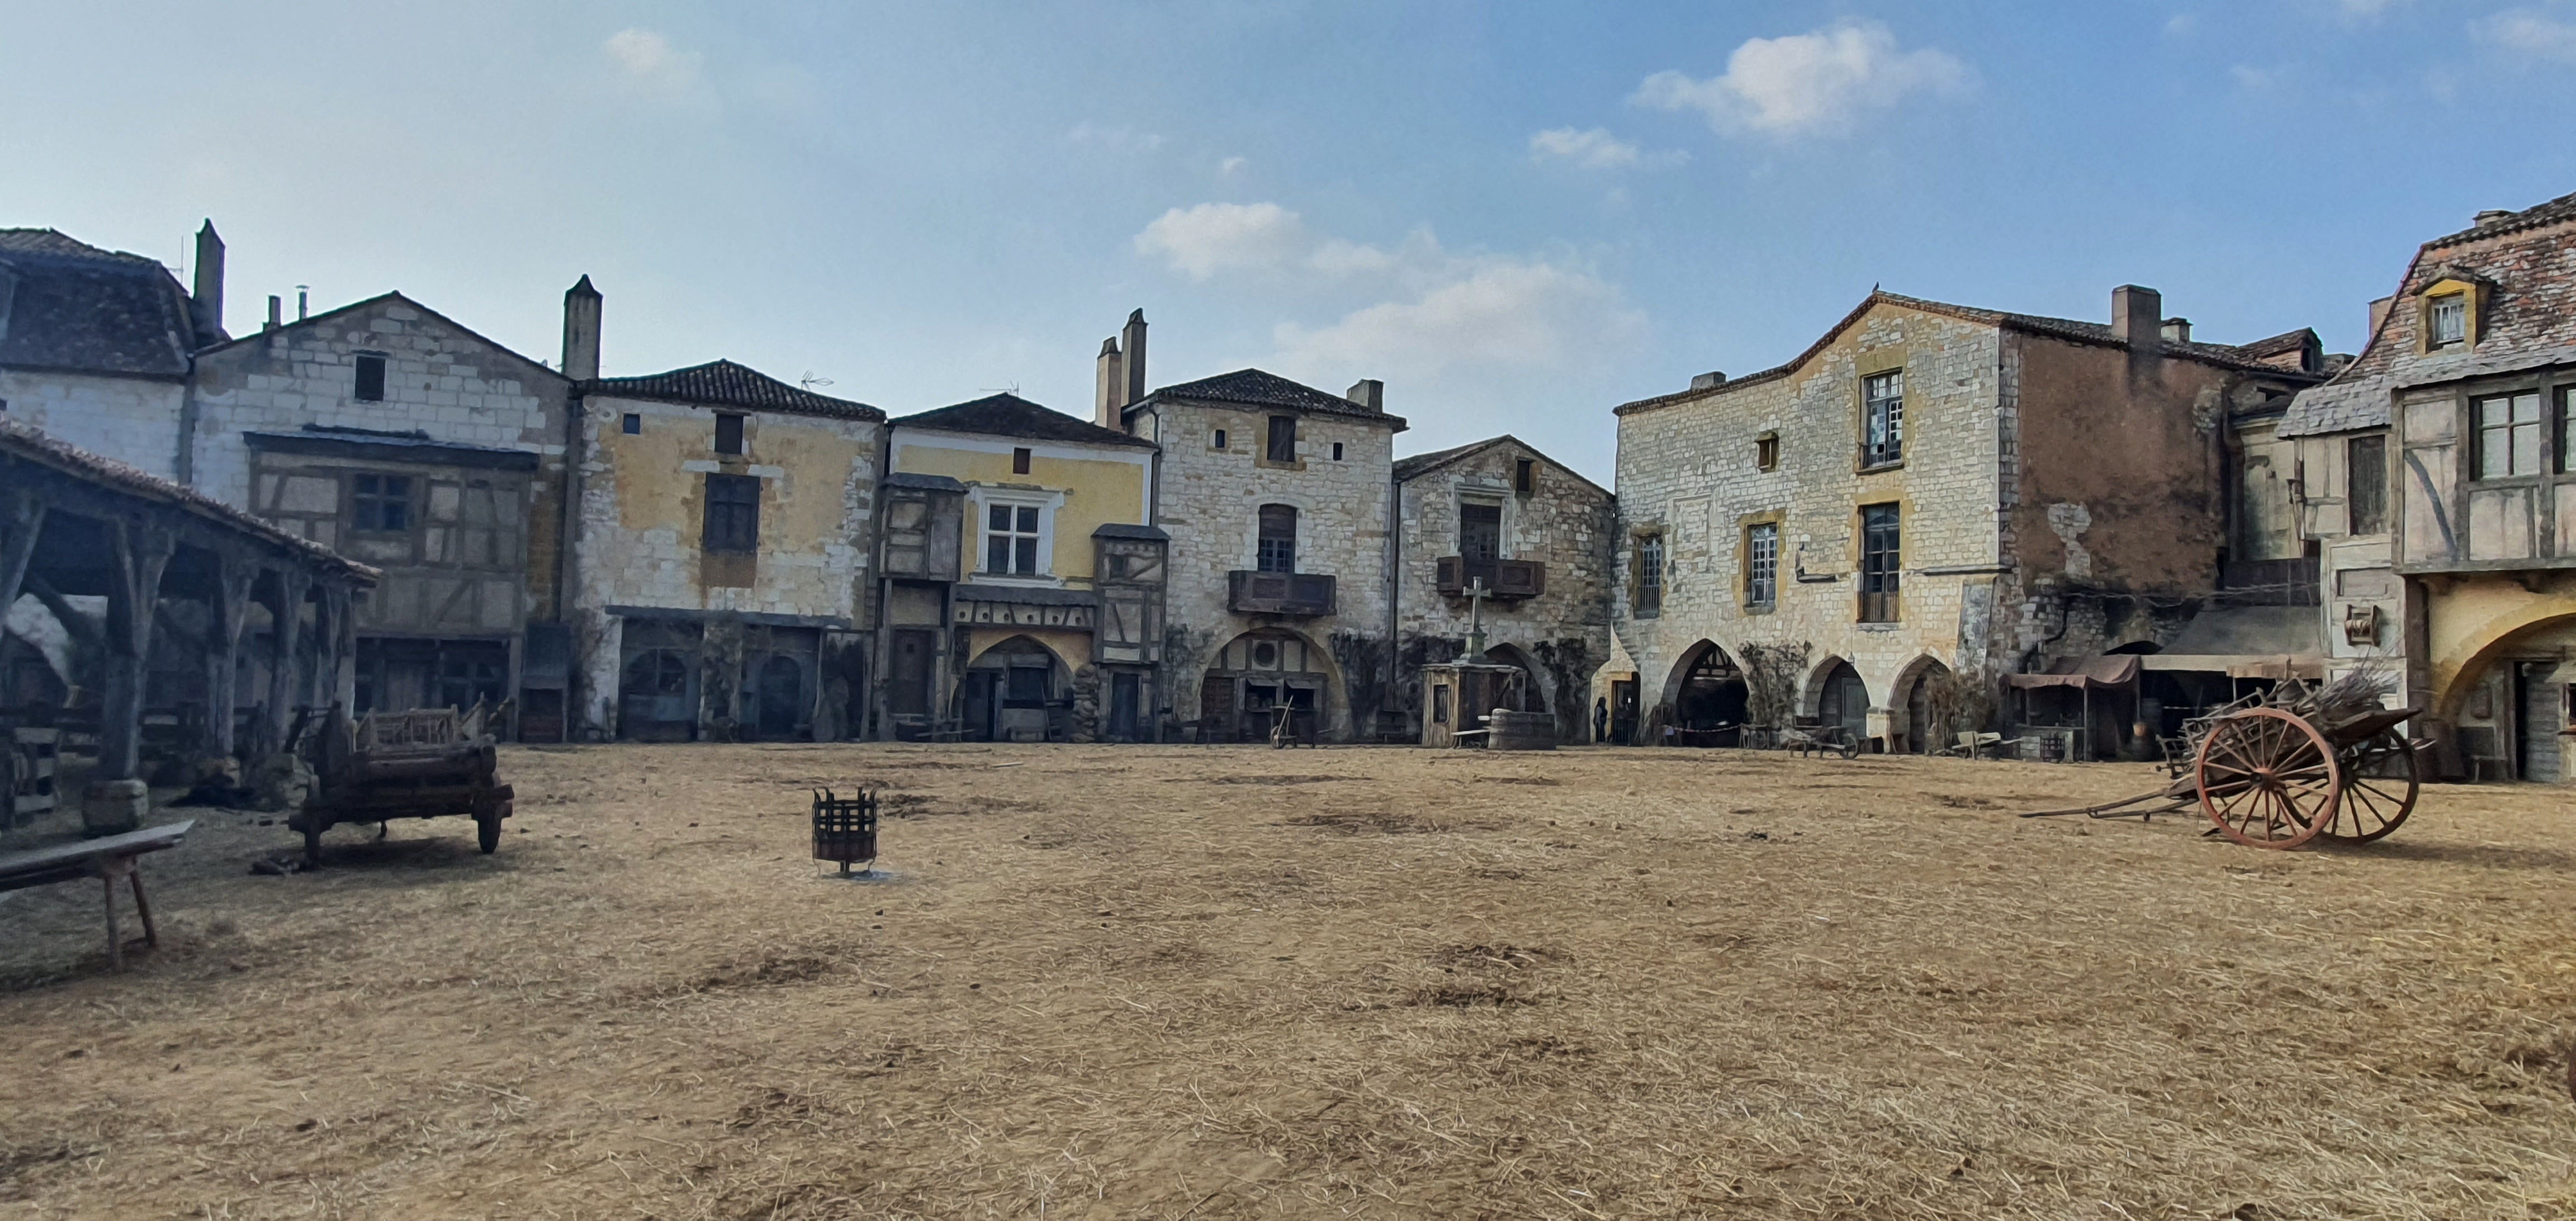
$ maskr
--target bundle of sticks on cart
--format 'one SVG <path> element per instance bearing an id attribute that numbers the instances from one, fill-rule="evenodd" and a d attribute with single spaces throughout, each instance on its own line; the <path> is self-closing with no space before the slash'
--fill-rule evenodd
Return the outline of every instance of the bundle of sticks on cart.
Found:
<path id="1" fill-rule="evenodd" d="M 2082 814 L 2094 818 L 2151 817 L 2199 805 L 2218 835 L 2255 848 L 2290 849 L 2318 839 L 2367 843 L 2392 833 L 2411 813 L 2420 791 L 2418 757 L 2426 743 L 2406 737 L 2399 727 L 2421 714 L 2422 709 L 2384 707 L 2395 678 L 2383 667 L 2365 666 L 2319 686 L 2290 680 L 2185 722 L 2186 751 L 2178 756 L 2172 781 L 2162 789 L 2092 806 L 2032 812 L 2024 818 Z"/>

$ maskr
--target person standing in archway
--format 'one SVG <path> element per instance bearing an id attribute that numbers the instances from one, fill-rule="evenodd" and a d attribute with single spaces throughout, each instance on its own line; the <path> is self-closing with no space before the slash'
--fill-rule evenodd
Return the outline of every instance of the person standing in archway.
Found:
<path id="1" fill-rule="evenodd" d="M 1593 741 L 1597 744 L 1606 741 L 1608 734 L 1609 711 L 1606 697 L 1597 698 L 1592 714 Z"/>

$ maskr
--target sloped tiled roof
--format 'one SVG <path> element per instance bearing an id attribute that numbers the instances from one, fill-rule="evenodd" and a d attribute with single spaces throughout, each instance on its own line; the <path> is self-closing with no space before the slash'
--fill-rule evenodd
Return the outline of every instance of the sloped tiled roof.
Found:
<path id="1" fill-rule="evenodd" d="M 2401 389 L 2576 362 L 2576 222 L 2576 193 L 2425 243 L 2410 260 L 2386 309 L 2359 355 L 2323 384 L 2300 391 L 2277 427 L 2277 436 L 2292 437 L 2388 427 L 2391 399 Z M 2420 311 L 2414 304 L 2426 288 L 2447 278 L 2472 280 L 2491 287 L 2493 297 L 2482 309 L 2475 349 L 2419 350 Z M 2477 250 L 2456 249 L 2471 242 L 2483 243 Z"/>
<path id="2" fill-rule="evenodd" d="M 1526 442 L 1509 433 L 1455 447 L 1397 459 L 1393 465 L 1393 477 L 1398 482 L 1406 482 L 1470 457 L 1504 445 L 1514 446 L 1591 487 L 1606 497 L 1612 493 Z"/>
<path id="3" fill-rule="evenodd" d="M 1736 388 L 1792 375 L 1877 306 L 1886 304 L 2093 346 L 2126 347 L 2126 342 L 2106 323 L 1997 311 L 1874 290 L 1863 302 L 1792 360 L 1759 372 L 1728 380 L 1713 388 L 1686 390 L 1632 401 L 1614 409 L 1618 415 L 1727 392 Z M 2293 378 L 2321 376 L 2267 364 L 2237 346 L 2196 342 L 2179 343 L 2159 341 L 2158 350 L 2164 355 L 2237 370 Z"/>
<path id="4" fill-rule="evenodd" d="M 0 229 L 0 365 L 119 376 L 177 379 L 187 375 L 190 353 L 222 338 L 219 334 L 200 335 L 192 318 L 189 298 L 173 276 L 154 259 L 95 248 L 51 229 Z"/>
<path id="5" fill-rule="evenodd" d="M 263 543 L 372 584 L 382 576 L 378 569 L 342 556 L 324 545 L 287 533 L 271 523 L 194 490 L 123 463 L 71 445 L 26 422 L 0 417 L 0 457 L 43 465 L 132 496 L 171 505 Z"/>
<path id="6" fill-rule="evenodd" d="M 2239 346 L 2236 350 L 2252 360 L 2267 360 L 2293 353 L 2303 353 L 2312 345 L 2317 345 L 2321 342 L 2311 327 L 2300 329 Z"/>
<path id="7" fill-rule="evenodd" d="M 1254 367 L 1154 390 L 1152 397 L 1172 397 L 1264 407 L 1277 407 L 1387 421 L 1400 430 L 1407 426 L 1401 418 L 1364 407 L 1342 396 L 1306 386 Z"/>
<path id="8" fill-rule="evenodd" d="M 861 420 L 884 420 L 884 412 L 867 404 L 820 395 L 777 380 L 728 360 L 721 360 L 649 376 L 594 379 L 583 384 L 584 393 L 703 405 L 735 406 L 758 410 Z"/>
<path id="9" fill-rule="evenodd" d="M 1099 426 L 1008 393 L 1004 393 L 891 420 L 893 425 L 934 431 L 1085 444 L 1154 448 L 1152 441 Z"/>

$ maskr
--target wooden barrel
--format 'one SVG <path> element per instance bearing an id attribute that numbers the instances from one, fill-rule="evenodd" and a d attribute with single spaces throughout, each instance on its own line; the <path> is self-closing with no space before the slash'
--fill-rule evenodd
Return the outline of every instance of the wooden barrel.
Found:
<path id="1" fill-rule="evenodd" d="M 1487 748 L 1494 750 L 1553 750 L 1557 742 L 1553 715 L 1543 712 L 1526 712 L 1495 708 L 1489 715 L 1487 727 L 1491 732 Z"/>

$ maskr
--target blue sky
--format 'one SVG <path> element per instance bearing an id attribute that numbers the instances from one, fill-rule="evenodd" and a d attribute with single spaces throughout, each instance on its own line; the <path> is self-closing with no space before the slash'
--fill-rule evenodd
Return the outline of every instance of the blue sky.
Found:
<path id="1" fill-rule="evenodd" d="M 2101 320 L 2114 284 L 2150 284 L 2207 339 L 2239 342 L 2310 324 L 2346 352 L 2414 246 L 2492 207 L 2521 207 L 2576 190 L 2576 0 L 2200 0 L 2196 2 L 1518 5 L 1352 3 L 930 4 L 491 3 L 186 5 L 6 0 L 0 31 L 0 225 L 38 225 L 178 263 L 198 218 L 212 216 L 230 243 L 229 325 L 255 328 L 266 296 L 310 283 L 317 309 L 397 288 L 533 357 L 558 353 L 560 292 L 584 272 L 604 291 L 607 372 L 634 375 L 725 356 L 904 414 L 1006 388 L 1088 415 L 1092 356 L 1132 307 L 1147 310 L 1156 385 L 1254 364 L 1330 389 L 1381 377 L 1408 453 L 1512 431 L 1607 482 L 1618 401 L 1680 388 L 1695 371 L 1749 372 L 1791 357 L 1871 289 Z"/>

